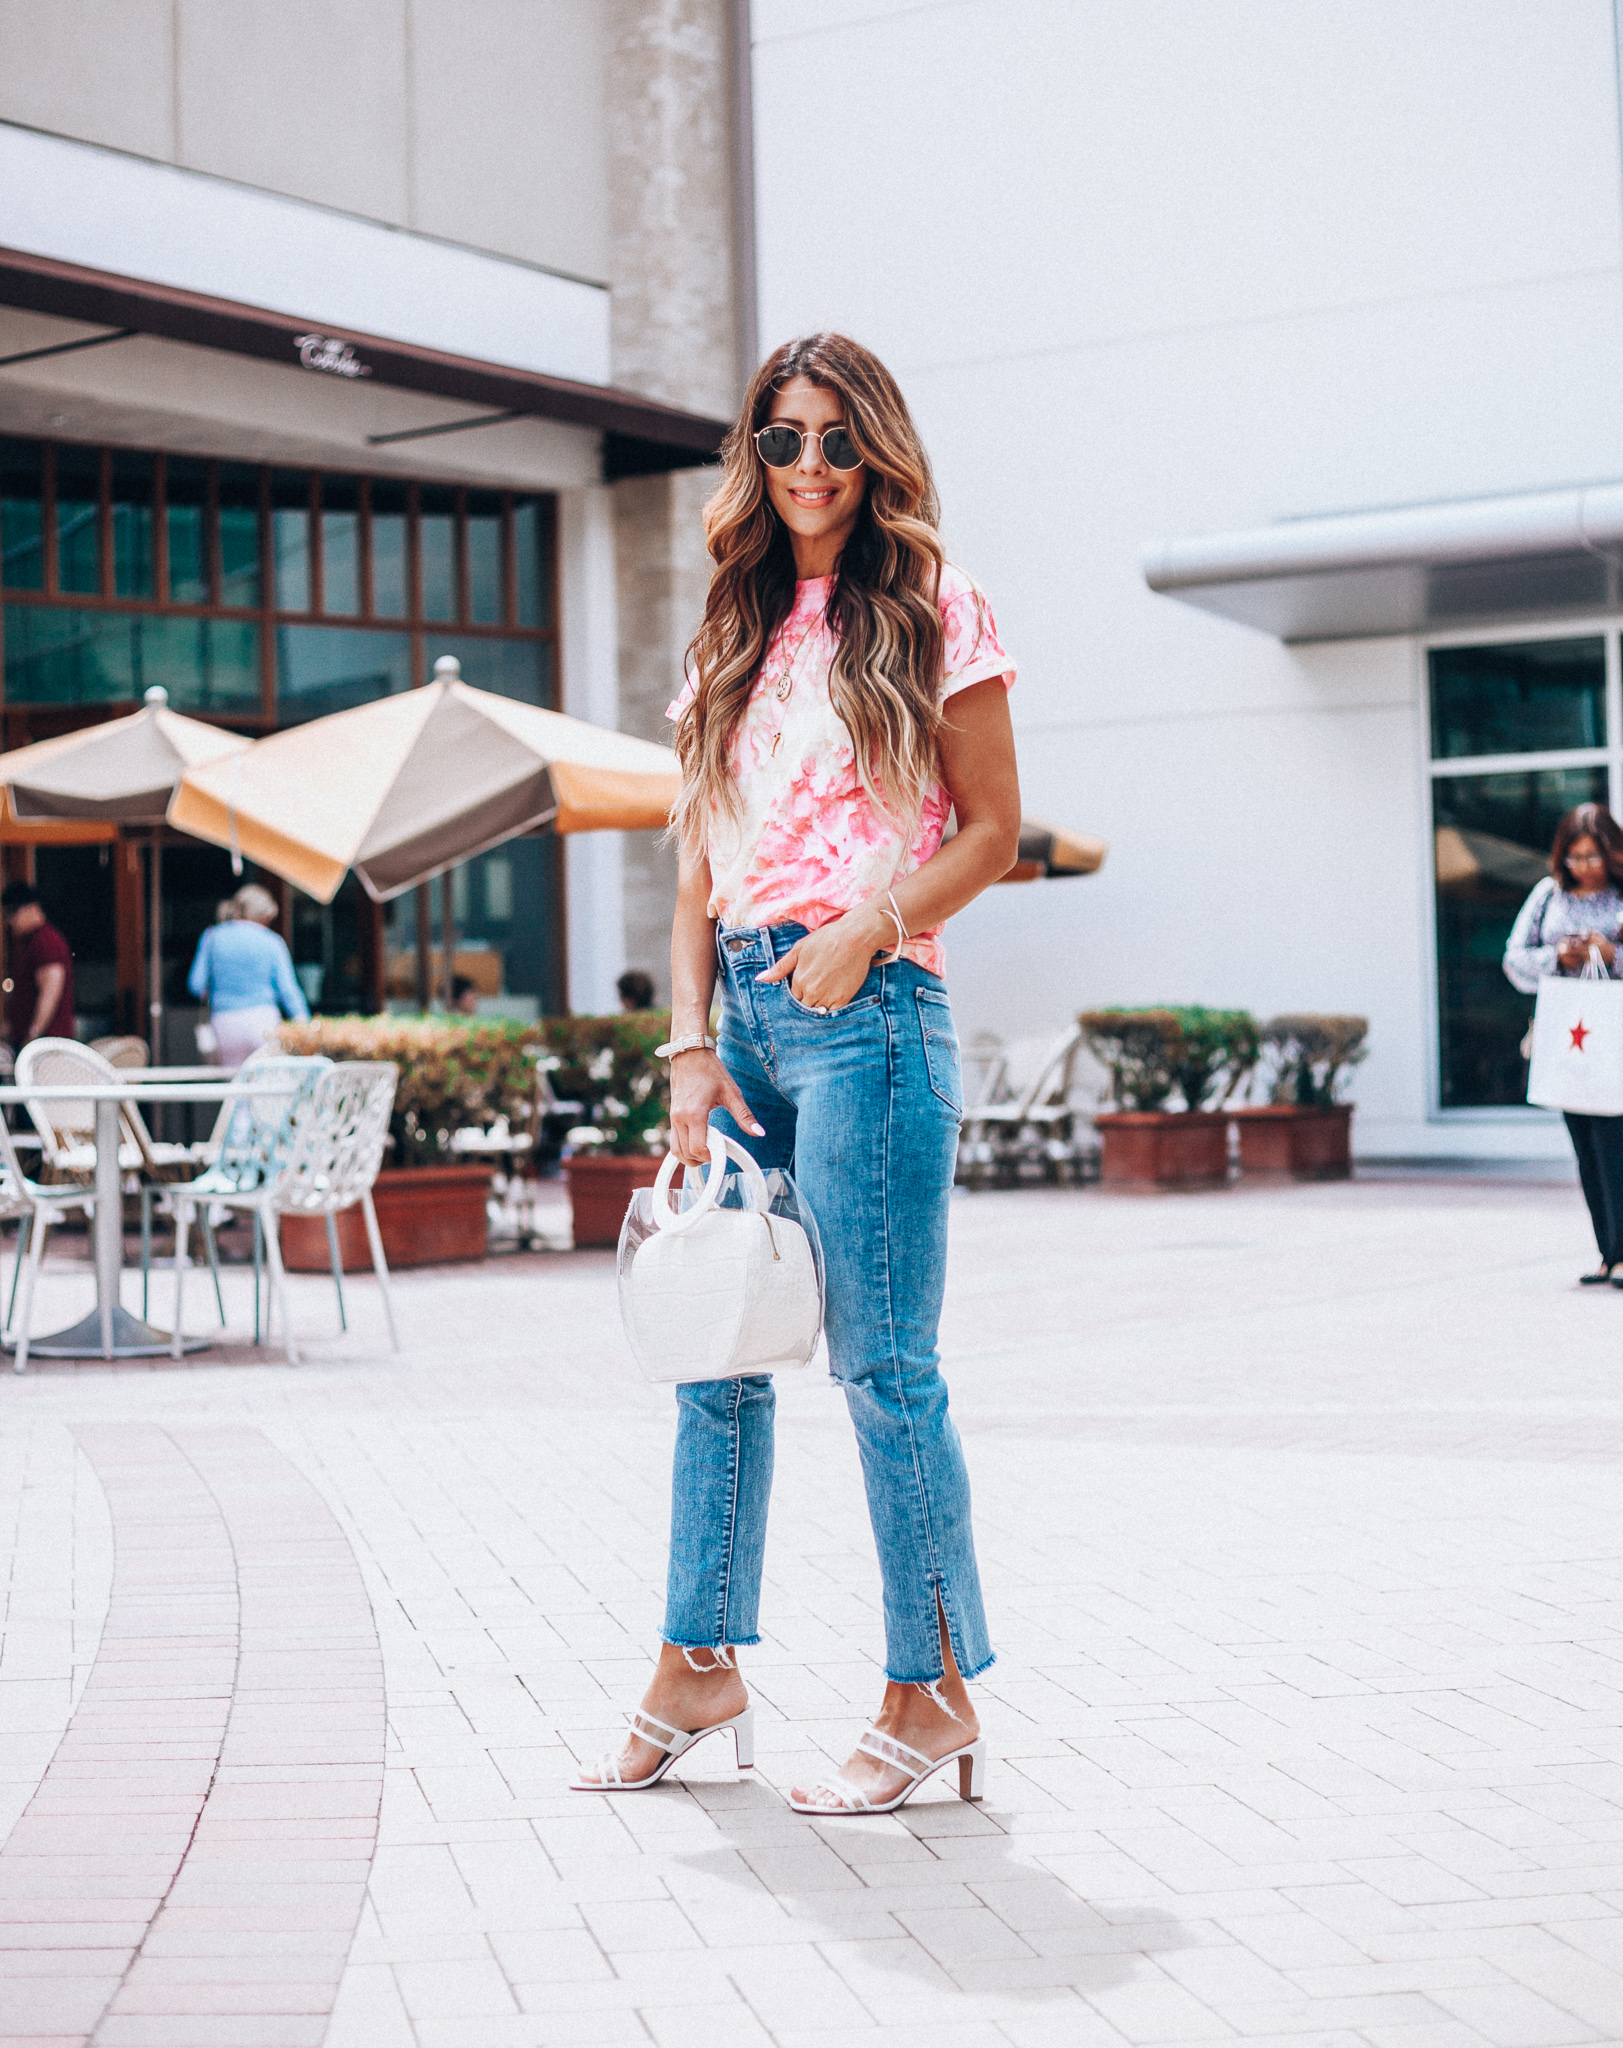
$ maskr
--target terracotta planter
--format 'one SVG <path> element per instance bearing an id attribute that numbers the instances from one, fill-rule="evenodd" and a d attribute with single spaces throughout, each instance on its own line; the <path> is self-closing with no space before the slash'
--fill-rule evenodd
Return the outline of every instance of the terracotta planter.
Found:
<path id="1" fill-rule="evenodd" d="M 1239 1133 L 1241 1171 L 1246 1174 L 1279 1176 L 1310 1180 L 1348 1178 L 1351 1174 L 1350 1131 L 1352 1104 L 1321 1107 L 1275 1104 L 1239 1109 L 1233 1113 Z"/>
<path id="2" fill-rule="evenodd" d="M 480 1260 L 487 1254 L 487 1198 L 492 1172 L 482 1165 L 457 1165 L 386 1169 L 380 1173 L 372 1191 L 385 1257 L 390 1268 Z M 292 1271 L 330 1271 L 330 1257 L 325 1221 L 321 1216 L 285 1216 L 280 1229 L 284 1264 Z M 362 1208 L 358 1203 L 335 1216 L 342 1267 L 347 1272 L 372 1268 Z"/>
<path id="3" fill-rule="evenodd" d="M 1220 1112 L 1114 1112 L 1097 1115 L 1093 1120 L 1102 1140 L 1101 1182 L 1110 1186 L 1149 1188 L 1205 1188 L 1225 1185 L 1228 1175 L 1228 1114 Z"/>
<path id="4" fill-rule="evenodd" d="M 576 1153 L 565 1162 L 573 1219 L 573 1241 L 576 1248 L 614 1248 L 634 1189 L 653 1186 L 664 1155 L 640 1154 L 625 1156 L 596 1153 Z"/>

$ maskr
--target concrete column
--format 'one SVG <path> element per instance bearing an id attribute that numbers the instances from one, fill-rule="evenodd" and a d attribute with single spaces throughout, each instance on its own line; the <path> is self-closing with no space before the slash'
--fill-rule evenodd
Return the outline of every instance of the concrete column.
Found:
<path id="1" fill-rule="evenodd" d="M 612 492 L 600 486 L 559 494 L 559 553 L 563 696 L 560 708 L 568 714 L 613 729 L 620 724 L 614 508 Z M 617 1007 L 615 981 L 626 965 L 622 833 L 587 833 L 564 838 L 569 1007 L 577 1012 L 604 1013 Z"/>
<path id="2" fill-rule="evenodd" d="M 616 383 L 677 405 L 727 418 L 735 410 L 741 386 L 733 206 L 734 0 L 609 0 L 608 73 L 613 376 Z M 623 480 L 613 486 L 619 634 L 619 721 L 623 729 L 663 741 L 670 735 L 663 712 L 682 685 L 684 650 L 697 625 L 710 575 L 698 515 L 715 479 L 701 471 Z M 663 999 L 668 995 L 669 935 L 675 888 L 675 853 L 650 834 L 630 834 L 624 841 L 625 954 L 628 964 L 650 970 Z"/>

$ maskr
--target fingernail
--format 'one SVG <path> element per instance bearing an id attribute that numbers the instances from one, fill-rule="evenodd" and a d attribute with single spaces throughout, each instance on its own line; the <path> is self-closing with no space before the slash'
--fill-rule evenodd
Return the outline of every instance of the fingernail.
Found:
<path id="1" fill-rule="evenodd" d="M 750 1128 L 753 1135 L 765 1136 L 764 1128 L 758 1124 L 752 1124 Z"/>

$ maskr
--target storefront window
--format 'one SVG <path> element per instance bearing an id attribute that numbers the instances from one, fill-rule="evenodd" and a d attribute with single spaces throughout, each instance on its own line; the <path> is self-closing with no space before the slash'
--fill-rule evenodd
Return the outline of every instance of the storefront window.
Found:
<path id="1" fill-rule="evenodd" d="M 310 549 L 310 479 L 303 472 L 273 472 L 271 480 L 272 542 L 275 566 L 275 605 L 280 612 L 308 613 L 313 607 Z"/>
<path id="2" fill-rule="evenodd" d="M 466 519 L 469 595 L 469 617 L 473 622 L 496 625 L 504 621 L 501 499 L 497 493 L 469 492 L 467 498 Z"/>
<path id="3" fill-rule="evenodd" d="M 100 500 L 102 459 L 99 449 L 59 443 L 55 452 L 56 533 L 58 566 L 57 587 L 66 594 L 99 594 L 101 587 Z"/>
<path id="4" fill-rule="evenodd" d="M 4 668 L 0 744 L 13 746 L 110 711 L 134 709 L 146 687 L 161 683 L 176 710 L 254 730 L 295 724 L 423 685 L 441 654 L 455 654 L 470 685 L 542 707 L 556 703 L 553 502 L 548 496 L 129 450 L 0 437 L 0 631 Z M 458 949 L 474 958 L 484 999 L 528 1016 L 565 1000 L 559 845 L 543 837 L 481 855 L 456 876 Z M 295 960 L 328 1009 L 384 1000 L 376 979 L 380 912 L 347 888 L 331 908 L 294 904 Z M 387 913 L 391 992 L 404 955 L 416 986 L 416 895 Z M 126 1029 L 137 1016 L 137 990 L 121 981 L 117 1009 Z M 171 981 L 195 931 L 172 959 L 166 906 L 164 970 Z M 197 905 L 209 911 L 216 881 L 197 868 Z M 169 989 L 183 1053 L 185 1002 Z M 102 878 L 100 855 L 84 872 Z"/>
<path id="5" fill-rule="evenodd" d="M 474 638 L 463 634 L 441 635 L 425 635 L 425 671 L 432 678 L 435 662 L 443 655 L 454 655 L 460 663 L 462 680 L 473 686 L 548 708 L 554 708 L 550 643 L 533 640 Z"/>
<path id="6" fill-rule="evenodd" d="M 221 588 L 220 603 L 227 608 L 257 609 L 261 602 L 261 471 L 250 465 L 220 463 L 217 478 Z"/>
<path id="7" fill-rule="evenodd" d="M 258 622 L 29 606 L 7 605 L 4 617 L 6 703 L 13 706 L 92 705 L 139 699 L 146 687 L 162 685 L 177 711 L 254 717 L 261 703 L 260 629 Z"/>
<path id="8" fill-rule="evenodd" d="M 168 561 L 169 599 L 178 604 L 201 605 L 209 603 L 208 490 L 209 464 L 195 459 L 172 457 L 167 460 L 165 483 L 166 509 L 165 526 Z"/>
<path id="9" fill-rule="evenodd" d="M 374 479 L 370 487 L 372 586 L 372 607 L 375 617 L 394 619 L 406 618 L 410 612 L 407 568 L 408 514 L 408 490 L 404 484 Z"/>
<path id="10" fill-rule="evenodd" d="M 1533 1004 L 1504 977 L 1501 960 L 1511 926 L 1530 889 L 1547 873 L 1550 844 L 1562 813 L 1582 801 L 1610 802 L 1614 764 L 1609 749 L 1607 642 L 1596 637 L 1432 650 L 1429 656 L 1439 1049 L 1439 1106 L 1447 1111 L 1524 1105 L 1527 1069 L 1519 1050 Z M 1448 763 L 1467 760 L 1472 772 L 1450 773 Z"/>
<path id="11" fill-rule="evenodd" d="M 125 450 L 113 451 L 111 467 L 112 523 L 115 596 L 126 598 L 150 598 L 155 595 L 154 510 L 156 500 L 154 456 Z"/>
<path id="12" fill-rule="evenodd" d="M 513 515 L 516 578 L 516 620 L 521 626 L 550 628 L 551 544 L 551 501 L 530 497 L 516 502 Z"/>
<path id="13" fill-rule="evenodd" d="M 292 725 L 411 688 L 411 642 L 409 634 L 339 628 L 282 625 L 276 633 L 279 724 Z"/>
<path id="14" fill-rule="evenodd" d="M 360 613 L 360 487 L 357 479 L 327 477 L 322 482 L 322 514 L 323 610 L 330 615 L 351 616 Z"/>
<path id="15" fill-rule="evenodd" d="M 1604 639 L 1597 637 L 1490 647 L 1437 649 L 1430 655 L 1433 758 L 1458 758 L 1603 747 L 1607 743 Z"/>
<path id="16" fill-rule="evenodd" d="M 454 621 L 458 616 L 455 546 L 455 493 L 447 488 L 424 486 L 421 491 L 419 525 L 420 569 L 423 617 L 433 621 Z"/>
<path id="17" fill-rule="evenodd" d="M 37 442 L 0 438 L 0 582 L 6 589 L 40 591 L 44 585 L 42 446 Z"/>

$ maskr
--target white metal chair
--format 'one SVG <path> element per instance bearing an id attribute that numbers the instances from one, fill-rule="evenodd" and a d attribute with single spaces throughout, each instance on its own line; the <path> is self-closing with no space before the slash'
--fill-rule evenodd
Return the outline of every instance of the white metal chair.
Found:
<path id="1" fill-rule="evenodd" d="M 117 1035 L 90 1040 L 88 1049 L 99 1054 L 117 1069 L 144 1069 L 150 1064 L 148 1043 L 145 1039 L 131 1035 Z"/>
<path id="2" fill-rule="evenodd" d="M 371 1190 L 382 1162 L 398 1074 L 393 1062 L 343 1062 L 304 1076 L 293 1096 L 284 1132 L 244 1167 L 231 1160 L 228 1146 L 218 1165 L 194 1181 L 167 1190 L 163 1205 L 175 1216 L 177 1241 L 176 1288 L 173 1333 L 174 1356 L 181 1355 L 186 1236 L 192 1217 L 212 1204 L 254 1215 L 261 1225 L 270 1280 L 272 1318 L 281 1316 L 288 1364 L 299 1363 L 288 1310 L 279 1236 L 280 1219 L 284 1214 L 321 1215 L 327 1219 L 330 1245 L 337 1235 L 332 1220 L 337 1212 L 360 1202 L 393 1350 L 399 1351 L 386 1265 Z M 260 1073 L 268 1085 L 274 1068 L 269 1063 Z"/>
<path id="3" fill-rule="evenodd" d="M 18 1374 L 27 1370 L 34 1291 L 43 1260 L 47 1232 L 51 1224 L 61 1222 L 72 1210 L 82 1211 L 88 1219 L 94 1211 L 94 1196 L 81 1188 L 46 1188 L 30 1181 L 22 1171 L 10 1131 L 0 1119 L 0 1220 L 18 1219 L 18 1230 L 13 1282 L 5 1322 L 8 1331 L 15 1320 L 20 1326 L 15 1342 L 14 1369 Z M 22 1282 L 20 1311 L 17 1303 L 18 1279 Z"/>
<path id="4" fill-rule="evenodd" d="M 1001 1174 L 1007 1167 L 1017 1173 L 1022 1156 L 1037 1157 L 1051 1175 L 1070 1157 L 1074 1110 L 1069 1100 L 1074 1065 L 1083 1041 L 1080 1027 L 1072 1024 L 1053 1038 L 1021 1039 L 1006 1051 L 1002 1064 L 990 1077 L 994 1098 L 966 1111 L 960 1136 L 964 1178 L 971 1187 L 981 1186 L 989 1167 Z"/>
<path id="5" fill-rule="evenodd" d="M 88 1185 L 93 1180 L 96 1161 L 95 1104 L 93 1100 L 25 1100 L 28 1115 L 40 1137 L 43 1167 L 51 1179 Z M 73 1039 L 43 1037 L 30 1041 L 16 1058 L 16 1083 L 20 1088 L 115 1084 L 119 1078 L 118 1071 L 97 1052 Z M 136 1172 L 142 1164 L 140 1151 L 127 1132 L 119 1150 L 120 1171 Z"/>
<path id="6" fill-rule="evenodd" d="M 223 1100 L 209 1138 L 186 1150 L 190 1173 L 157 1172 L 142 1183 L 141 1235 L 142 1317 L 148 1318 L 153 1206 L 172 1216 L 172 1206 L 163 1197 L 176 1180 L 192 1182 L 221 1160 L 229 1143 L 239 1164 L 248 1157 L 260 1158 L 264 1146 L 273 1141 L 286 1125 L 290 1094 L 282 1085 L 263 1096 Z M 240 1086 L 274 1067 L 278 1081 L 285 1079 L 282 1070 L 297 1072 L 323 1070 L 333 1063 L 325 1056 L 294 1057 L 271 1045 L 253 1052 L 231 1078 Z M 199 1215 L 222 1328 L 226 1324 L 213 1221 L 206 1205 Z M 255 1343 L 259 1342 L 260 1310 L 261 1227 L 256 1215 L 253 1246 Z M 140 1150 L 146 1129 L 137 1115 L 132 1133 Z M 175 1258 L 182 1256 L 177 1238 Z"/>

